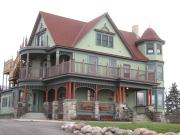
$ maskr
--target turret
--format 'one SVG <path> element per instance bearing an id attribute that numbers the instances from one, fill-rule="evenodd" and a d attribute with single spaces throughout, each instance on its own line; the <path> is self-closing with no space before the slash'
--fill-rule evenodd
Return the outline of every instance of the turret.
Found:
<path id="1" fill-rule="evenodd" d="M 138 48 L 144 55 L 145 56 L 150 60 L 151 60 L 163 61 L 162 45 L 166 42 L 160 38 L 157 34 L 152 28 L 149 28 L 145 30 L 145 31 L 141 37 L 136 43 L 136 44 L 138 47 Z"/>

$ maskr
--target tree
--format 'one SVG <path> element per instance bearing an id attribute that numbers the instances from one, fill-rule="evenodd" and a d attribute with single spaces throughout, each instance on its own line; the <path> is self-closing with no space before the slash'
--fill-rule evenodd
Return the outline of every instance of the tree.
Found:
<path id="1" fill-rule="evenodd" d="M 177 88 L 177 87 L 176 83 L 173 83 L 171 88 L 170 89 L 169 93 L 166 97 L 166 101 L 165 99 L 166 105 L 166 112 L 169 113 L 173 113 L 177 112 L 180 108 L 180 92 Z"/>

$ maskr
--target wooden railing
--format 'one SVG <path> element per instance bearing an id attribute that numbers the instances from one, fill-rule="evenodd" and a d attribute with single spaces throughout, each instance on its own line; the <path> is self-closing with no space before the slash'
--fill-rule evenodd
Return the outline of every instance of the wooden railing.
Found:
<path id="1" fill-rule="evenodd" d="M 77 102 L 76 109 L 78 112 L 94 112 L 95 110 L 95 105 L 94 101 L 80 101 L 82 102 Z"/>
<path id="2" fill-rule="evenodd" d="M 78 62 L 71 60 L 70 61 L 64 62 L 58 65 L 52 66 L 46 69 L 46 68 L 35 69 L 29 68 L 28 75 L 26 75 L 26 68 L 22 68 L 21 71 L 20 78 L 23 79 L 37 79 L 48 78 L 57 76 L 67 74 L 67 73 L 74 74 L 82 75 L 99 77 L 115 79 L 119 79 L 130 80 L 148 82 L 155 82 L 155 73 L 141 70 L 129 69 L 127 69 L 119 67 L 114 67 L 99 65 L 86 63 L 82 62 Z"/>

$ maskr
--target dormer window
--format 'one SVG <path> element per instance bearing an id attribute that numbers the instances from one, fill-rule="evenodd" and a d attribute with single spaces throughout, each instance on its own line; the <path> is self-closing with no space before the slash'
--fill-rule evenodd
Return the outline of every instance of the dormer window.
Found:
<path id="1" fill-rule="evenodd" d="M 146 50 L 147 54 L 154 54 L 154 44 L 152 43 L 147 43 L 146 46 Z"/>
<path id="2" fill-rule="evenodd" d="M 162 54 L 162 49 L 161 44 L 157 44 L 157 54 Z"/>
<path id="3" fill-rule="evenodd" d="M 96 37 L 96 44 L 100 46 L 108 47 L 109 48 L 113 48 L 113 35 L 112 35 L 105 33 L 97 32 Z"/>

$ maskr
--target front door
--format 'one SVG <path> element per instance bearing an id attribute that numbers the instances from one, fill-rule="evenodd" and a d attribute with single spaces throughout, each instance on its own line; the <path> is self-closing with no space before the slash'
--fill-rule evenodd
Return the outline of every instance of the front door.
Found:
<path id="1" fill-rule="evenodd" d="M 32 94 L 32 101 L 31 112 L 42 112 L 43 108 L 43 92 L 36 90 L 37 91 L 33 91 Z"/>

